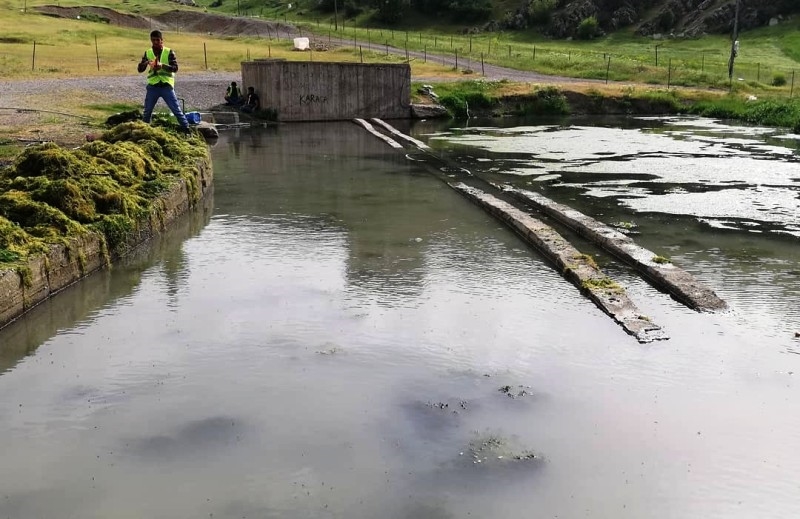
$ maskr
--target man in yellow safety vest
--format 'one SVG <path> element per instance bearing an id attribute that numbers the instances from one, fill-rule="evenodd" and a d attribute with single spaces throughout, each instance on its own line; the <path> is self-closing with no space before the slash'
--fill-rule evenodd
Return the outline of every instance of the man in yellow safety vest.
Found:
<path id="1" fill-rule="evenodd" d="M 146 92 L 142 120 L 147 123 L 151 121 L 152 112 L 159 98 L 163 99 L 178 121 L 181 131 L 189 132 L 189 124 L 186 117 L 181 108 L 174 90 L 175 74 L 178 70 L 178 64 L 174 51 L 164 46 L 162 32 L 155 30 L 150 33 L 152 48 L 146 50 L 137 68 L 139 74 L 148 69 Z"/>

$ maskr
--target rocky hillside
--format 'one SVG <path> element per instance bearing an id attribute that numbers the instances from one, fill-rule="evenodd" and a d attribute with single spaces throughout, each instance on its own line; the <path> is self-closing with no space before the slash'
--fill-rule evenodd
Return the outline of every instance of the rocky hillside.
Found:
<path id="1" fill-rule="evenodd" d="M 671 35 L 679 37 L 694 37 L 704 34 L 732 32 L 736 0 L 526 0 L 524 4 L 513 12 L 509 12 L 502 20 L 489 23 L 487 28 L 523 29 L 536 26 L 555 38 L 586 37 L 587 33 L 580 25 L 593 16 L 597 22 L 596 31 L 588 33 L 589 37 L 630 27 L 634 28 L 637 34 L 646 36 L 655 35 Z M 740 0 L 740 29 L 745 30 L 778 23 L 800 12 L 800 0 Z"/>

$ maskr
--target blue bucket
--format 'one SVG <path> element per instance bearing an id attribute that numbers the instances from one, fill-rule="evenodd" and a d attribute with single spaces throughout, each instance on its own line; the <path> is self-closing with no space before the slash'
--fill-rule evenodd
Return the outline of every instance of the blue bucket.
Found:
<path id="1" fill-rule="evenodd" d="M 202 119 L 200 113 L 195 111 L 194 112 L 190 112 L 186 114 L 187 119 L 190 125 L 191 124 L 196 125 L 200 123 Z"/>

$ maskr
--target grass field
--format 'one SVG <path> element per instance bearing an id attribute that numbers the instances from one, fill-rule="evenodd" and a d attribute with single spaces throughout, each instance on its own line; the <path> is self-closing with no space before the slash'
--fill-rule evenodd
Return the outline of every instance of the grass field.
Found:
<path id="1" fill-rule="evenodd" d="M 27 12 L 8 8 L 8 2 L 0 3 L 0 64 L 5 79 L 49 78 L 133 74 L 144 49 L 149 45 L 148 30 L 123 28 L 98 21 L 56 18 L 39 14 L 29 8 Z M 324 52 L 293 52 L 291 40 L 250 37 L 226 37 L 186 33 L 165 33 L 167 46 L 174 47 L 179 54 L 181 70 L 187 72 L 206 70 L 239 72 L 239 62 L 250 59 L 272 57 L 294 60 L 364 62 L 402 62 L 404 58 L 394 55 L 386 55 L 377 48 L 373 51 L 345 46 Z M 412 74 L 419 75 L 458 76 L 457 72 L 433 63 L 411 62 Z"/>

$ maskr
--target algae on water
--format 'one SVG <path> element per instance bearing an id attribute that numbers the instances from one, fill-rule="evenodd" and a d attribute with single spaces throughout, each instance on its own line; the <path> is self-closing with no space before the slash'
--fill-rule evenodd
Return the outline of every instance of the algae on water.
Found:
<path id="1" fill-rule="evenodd" d="M 64 243 L 67 238 L 91 232 L 100 233 L 111 250 L 122 244 L 155 210 L 151 202 L 177 182 L 184 180 L 192 204 L 199 199 L 199 191 L 194 175 L 198 160 L 206 160 L 208 156 L 206 145 L 199 135 L 184 137 L 137 121 L 121 124 L 105 132 L 100 139 L 76 149 L 66 149 L 52 143 L 30 147 L 23 151 L 10 166 L 0 170 L 0 266 L 24 263 L 30 255 L 45 252 L 49 244 Z"/>

